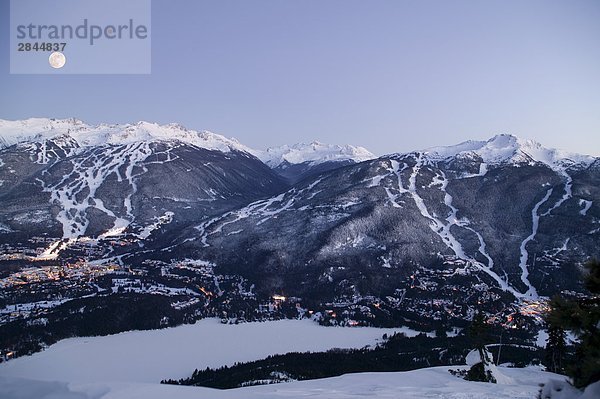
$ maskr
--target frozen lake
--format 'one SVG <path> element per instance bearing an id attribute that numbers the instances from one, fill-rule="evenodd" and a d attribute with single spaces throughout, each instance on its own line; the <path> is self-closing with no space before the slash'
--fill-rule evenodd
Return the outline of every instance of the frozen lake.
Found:
<path id="1" fill-rule="evenodd" d="M 0 376 L 52 381 L 89 382 L 131 382 L 154 383 L 166 378 L 180 378 L 189 376 L 195 368 L 217 367 L 234 363 L 261 359 L 269 355 L 298 351 L 323 351 L 334 348 L 360 348 L 377 343 L 384 333 L 390 334 L 398 330 L 414 336 L 416 332 L 403 328 L 392 329 L 323 327 L 309 320 L 285 320 L 257 323 L 247 323 L 235 325 L 225 325 L 214 319 L 205 319 L 194 324 L 159 330 L 127 332 L 109 336 L 65 339 L 51 346 L 45 351 L 0 364 Z"/>

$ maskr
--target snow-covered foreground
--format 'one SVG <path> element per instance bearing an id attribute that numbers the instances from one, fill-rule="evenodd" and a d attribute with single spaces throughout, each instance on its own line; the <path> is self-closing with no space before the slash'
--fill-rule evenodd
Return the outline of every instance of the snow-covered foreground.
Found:
<path id="1" fill-rule="evenodd" d="M 287 320 L 259 323 L 247 323 L 236 325 L 225 325 L 214 319 L 204 319 L 195 324 L 160 330 L 128 332 L 104 337 L 74 338 L 61 341 L 42 352 L 0 364 L 0 377 L 15 377 L 49 381 L 94 382 L 101 381 L 155 383 L 163 379 L 189 377 L 195 368 L 218 367 L 235 363 L 261 359 L 270 355 L 298 351 L 323 351 L 334 348 L 361 348 L 378 342 L 384 333 L 390 334 L 397 330 L 413 336 L 418 333 L 405 328 L 392 329 L 323 327 L 309 320 Z"/>
<path id="2" fill-rule="evenodd" d="M 351 374 L 332 378 L 235 389 L 222 391 L 207 388 L 131 383 L 110 383 L 66 384 L 0 378 L 0 397 L 8 399 L 28 399 L 50 397 L 70 399 L 160 399 L 164 398 L 177 399 L 200 399 L 204 398 L 225 399 L 247 399 L 304 398 L 308 397 L 337 399 L 356 398 L 454 398 L 458 399 L 475 398 L 491 398 L 495 399 L 510 398 L 533 399 L 539 388 L 538 384 L 552 378 L 561 380 L 561 376 L 532 369 L 516 369 L 500 368 L 502 372 L 514 382 L 510 385 L 469 382 L 453 376 L 448 371 L 449 367 L 437 367 L 406 372 Z M 49 396 L 50 392 L 56 396 Z"/>

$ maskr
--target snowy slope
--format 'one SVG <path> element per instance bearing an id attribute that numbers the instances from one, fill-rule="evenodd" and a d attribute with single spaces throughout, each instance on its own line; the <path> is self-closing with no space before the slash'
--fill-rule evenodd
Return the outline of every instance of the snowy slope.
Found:
<path id="1" fill-rule="evenodd" d="M 510 135 L 503 134 L 497 135 L 486 141 L 468 141 L 452 146 L 433 147 L 423 150 L 428 159 L 441 161 L 456 157 L 469 157 L 478 156 L 486 164 L 542 162 L 554 169 L 578 163 L 588 164 L 594 161 L 595 157 L 572 153 L 563 150 L 546 148 L 536 141 L 523 139 Z"/>
<path id="2" fill-rule="evenodd" d="M 375 158 L 373 154 L 363 147 L 358 147 L 350 145 L 334 145 L 326 144 L 315 141 L 309 144 L 302 143 L 277 147 L 271 147 L 264 151 L 256 151 L 254 154 L 265 163 L 271 167 L 275 168 L 285 163 L 292 164 L 300 164 L 308 162 L 314 165 L 321 163 L 335 161 L 349 161 L 360 162 Z"/>
<path id="3" fill-rule="evenodd" d="M 227 152 L 234 150 L 249 152 L 254 151 L 240 143 L 235 139 L 229 139 L 223 136 L 207 131 L 198 132 L 184 127 L 178 124 L 172 124 L 160 125 L 143 121 L 133 124 L 111 124 L 89 125 L 77 119 L 60 119 L 33 118 L 15 121 L 0 120 L 0 148 L 23 142 L 40 142 L 66 135 L 72 137 L 81 147 L 98 146 L 106 144 L 125 145 L 156 140 L 176 140 L 202 148 Z"/>
<path id="4" fill-rule="evenodd" d="M 538 384 L 545 383 L 550 379 L 564 380 L 564 377 L 533 368 L 527 369 L 500 368 L 514 383 L 509 385 L 469 382 L 453 376 L 448 371 L 449 367 L 436 367 L 405 372 L 350 374 L 333 378 L 240 388 L 229 390 L 219 390 L 207 388 L 135 383 L 75 383 L 47 382 L 0 377 L 0 395 L 7 399 L 31 399 L 50 396 L 42 395 L 53 393 L 52 397 L 86 399 L 128 399 L 133 398 L 156 399 L 160 398 L 187 399 L 213 398 L 218 399 L 251 399 L 286 398 L 290 399 L 312 397 L 336 399 L 363 398 L 435 398 L 458 399 L 474 398 L 483 399 L 501 399 L 505 398 L 522 399 L 534 398 L 539 390 Z"/>

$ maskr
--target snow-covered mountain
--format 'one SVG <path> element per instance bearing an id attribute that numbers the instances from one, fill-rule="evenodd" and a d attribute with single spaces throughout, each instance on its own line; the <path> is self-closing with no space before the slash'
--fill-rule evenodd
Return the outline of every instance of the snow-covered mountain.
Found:
<path id="1" fill-rule="evenodd" d="M 303 143 L 268 148 L 267 150 L 255 153 L 261 160 L 272 168 L 276 168 L 282 166 L 282 164 L 293 165 L 307 163 L 314 165 L 326 162 L 347 161 L 360 162 L 375 158 L 376 156 L 363 147 L 358 147 L 350 145 L 330 145 L 314 141 L 309 144 Z"/>
<path id="2" fill-rule="evenodd" d="M 12 121 L 0 120 L 0 148 L 19 143 L 30 142 L 38 142 L 66 137 L 73 139 L 80 147 L 89 147 L 109 144 L 114 145 L 125 145 L 142 142 L 157 141 L 178 141 L 205 149 L 226 152 L 234 150 L 252 153 L 254 151 L 235 140 L 207 131 L 198 132 L 174 123 L 163 125 L 141 121 L 134 124 L 111 124 L 89 125 L 77 119 L 63 119 L 31 118 L 31 119 Z"/>
<path id="3" fill-rule="evenodd" d="M 0 142 L 5 146 L 0 151 L 0 222 L 4 231 L 32 235 L 39 234 L 41 229 L 55 237 L 59 230 L 62 238 L 74 239 L 85 236 L 113 236 L 129 229 L 144 237 L 157 227 L 158 220 L 171 221 L 175 215 L 174 225 L 209 214 L 214 214 L 264 196 L 268 192 L 275 194 L 285 186 L 279 176 L 251 154 L 251 150 L 238 142 L 210 132 L 196 132 L 175 124 L 161 126 L 145 122 L 123 125 L 89 125 L 77 120 L 29 119 L 22 121 L 0 121 Z"/>
<path id="4" fill-rule="evenodd" d="M 67 156 L 82 151 L 86 148 L 109 145 L 131 145 L 136 143 L 163 142 L 176 142 L 204 149 L 220 151 L 226 153 L 232 151 L 244 152 L 255 156 L 288 181 L 295 182 L 309 175 L 339 167 L 348 164 L 375 158 L 375 156 L 366 149 L 349 145 L 330 145 L 317 142 L 288 145 L 261 150 L 253 149 L 244 145 L 234 138 L 230 138 L 208 131 L 196 131 L 175 123 L 163 125 L 141 121 L 133 124 L 108 124 L 90 125 L 74 118 L 66 119 L 31 118 L 25 120 L 9 121 L 0 119 L 0 149 L 17 144 L 41 144 L 46 142 L 63 143 L 63 149 L 68 148 Z M 44 151 L 46 147 L 42 146 L 41 158 L 54 155 Z"/>
<path id="5" fill-rule="evenodd" d="M 207 131 L 198 132 L 176 123 L 162 125 L 142 121 L 131 124 L 108 124 L 90 125 L 74 118 L 67 119 L 29 118 L 31 119 L 11 121 L 0 119 L 0 149 L 19 143 L 32 142 L 41 142 L 65 136 L 73 139 L 81 147 L 97 146 L 106 144 L 119 145 L 160 140 L 165 141 L 179 141 L 206 149 L 227 152 L 234 150 L 251 153 L 272 168 L 276 168 L 283 163 L 292 164 L 310 163 L 314 165 L 326 162 L 347 161 L 359 162 L 376 157 L 365 148 L 348 145 L 330 145 L 315 141 L 309 144 L 301 143 L 259 150 L 253 149 L 242 144 L 234 138 L 229 138 Z"/>
<path id="6" fill-rule="evenodd" d="M 304 179 L 283 193 L 202 222 L 193 229 L 183 232 L 178 251 L 200 253 L 227 273 L 239 273 L 257 284 L 257 289 L 265 292 L 283 292 L 299 298 L 320 298 L 325 303 L 343 303 L 347 319 L 364 319 L 367 305 L 374 318 L 438 319 L 451 317 L 466 318 L 474 309 L 473 304 L 487 303 L 496 309 L 505 307 L 514 300 L 537 300 L 565 289 L 580 290 L 580 265 L 590 257 L 599 255 L 597 243 L 600 236 L 600 162 L 597 158 L 563 153 L 513 136 L 496 136 L 489 140 L 402 154 L 394 154 L 337 169 Z M 386 298 L 386 312 L 380 310 L 380 298 Z M 424 305 L 434 300 L 436 306 Z"/>
<path id="7" fill-rule="evenodd" d="M 264 151 L 260 151 L 253 153 L 258 157 L 289 183 L 294 184 L 306 178 L 317 175 L 324 172 L 333 170 L 343 166 L 349 165 L 376 158 L 375 156 L 363 147 L 357 147 L 350 145 L 330 145 L 315 141 L 309 144 L 302 143 L 289 146 L 289 145 L 269 148 Z"/>
<path id="8" fill-rule="evenodd" d="M 414 273 L 414 268 L 406 268 L 407 263 L 425 265 L 441 256 L 473 266 L 494 285 L 519 297 L 536 297 L 543 280 L 545 294 L 551 294 L 546 284 L 569 285 L 577 280 L 562 280 L 573 271 L 562 262 L 571 256 L 584 257 L 597 252 L 594 247 L 598 234 L 599 169 L 591 164 L 579 164 L 559 173 L 542 163 L 526 164 L 500 164 L 483 169 L 481 160 L 466 160 L 453 157 L 438 162 L 423 152 L 388 156 L 330 172 L 313 179 L 306 180 L 284 193 L 206 222 L 197 227 L 196 242 L 221 265 L 248 265 L 248 271 L 260 267 L 247 255 L 256 251 L 262 265 L 289 270 L 306 270 L 316 274 L 312 277 L 326 286 L 335 281 L 347 279 L 353 273 L 365 273 L 364 268 L 376 267 L 387 275 L 397 270 L 399 280 Z M 233 251 L 213 252 L 211 248 L 237 247 L 253 236 L 262 237 L 260 246 L 248 248 L 243 259 L 229 258 Z M 387 290 L 397 287 L 401 282 L 389 279 L 380 281 Z M 301 247 L 285 240 L 289 237 L 304 237 Z M 356 292 L 353 286 L 336 294 L 350 297 Z M 547 275 L 545 265 L 557 269 L 553 276 Z M 283 230 L 284 234 L 272 236 L 267 232 Z M 306 285 L 306 290 L 321 289 L 316 285 Z M 266 263 L 263 253 L 273 254 Z M 298 290 L 302 287 L 295 281 L 292 285 Z M 232 236 L 231 231 L 244 231 Z M 308 295 L 297 291 L 298 296 Z"/>
<path id="9" fill-rule="evenodd" d="M 560 169 L 577 164 L 582 165 L 588 165 L 597 159 L 591 156 L 578 154 L 556 149 L 546 148 L 538 142 L 519 138 L 512 135 L 503 134 L 497 135 L 486 141 L 468 141 L 452 146 L 432 147 L 422 151 L 430 160 L 441 161 L 456 158 L 466 158 L 479 159 L 486 164 L 496 165 L 505 163 L 543 163 L 554 169 Z"/>

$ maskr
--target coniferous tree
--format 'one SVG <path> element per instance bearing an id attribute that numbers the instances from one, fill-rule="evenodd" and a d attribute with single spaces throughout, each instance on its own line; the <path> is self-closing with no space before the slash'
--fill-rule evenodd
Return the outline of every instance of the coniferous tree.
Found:
<path id="1" fill-rule="evenodd" d="M 576 387 L 581 388 L 600 380 L 600 261 L 592 260 L 586 264 L 587 273 L 584 282 L 591 295 L 573 300 L 569 300 L 559 297 L 554 297 L 550 304 L 551 310 L 547 318 L 549 323 L 571 331 L 578 337 L 579 341 L 576 345 L 576 360 L 573 365 L 567 368 L 567 372 Z"/>
<path id="2" fill-rule="evenodd" d="M 486 323 L 484 313 L 478 312 L 474 317 L 472 323 L 469 328 L 469 336 L 473 346 L 479 353 L 483 364 L 487 364 L 487 358 L 485 354 L 485 345 L 489 339 L 489 328 Z"/>
<path id="3" fill-rule="evenodd" d="M 565 370 L 563 366 L 566 349 L 566 332 L 561 326 L 549 324 L 548 329 L 548 337 L 546 347 L 546 366 L 549 371 L 556 373 L 563 374 Z"/>
<path id="4" fill-rule="evenodd" d="M 489 370 L 486 370 L 486 366 L 489 365 L 490 361 L 485 345 L 489 340 L 489 327 L 486 323 L 484 313 L 478 312 L 474 317 L 468 331 L 470 339 L 474 349 L 478 351 L 481 361 L 471 366 L 467 373 L 465 379 L 471 381 L 491 382 L 496 383 L 495 379 Z"/>

